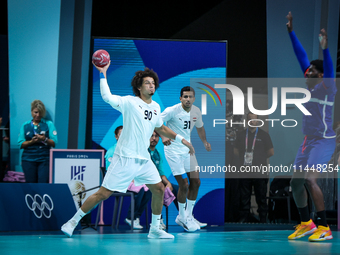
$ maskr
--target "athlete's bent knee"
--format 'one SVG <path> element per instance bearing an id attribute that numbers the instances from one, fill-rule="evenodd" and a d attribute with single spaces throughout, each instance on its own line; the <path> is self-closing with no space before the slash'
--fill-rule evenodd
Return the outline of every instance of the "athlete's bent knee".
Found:
<path id="1" fill-rule="evenodd" d="M 97 196 L 99 201 L 100 200 L 102 201 L 107 199 L 112 195 L 113 191 L 108 190 L 103 188 L 104 189 L 100 189 L 97 193 L 95 193 Z"/>
<path id="2" fill-rule="evenodd" d="M 153 195 L 156 195 L 163 196 L 165 191 L 165 187 L 163 183 L 160 182 L 160 183 L 155 184 L 150 187 L 150 189 Z"/>

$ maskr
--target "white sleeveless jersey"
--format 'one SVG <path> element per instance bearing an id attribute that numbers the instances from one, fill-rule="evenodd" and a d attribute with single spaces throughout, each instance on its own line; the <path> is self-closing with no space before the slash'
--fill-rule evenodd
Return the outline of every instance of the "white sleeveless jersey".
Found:
<path id="1" fill-rule="evenodd" d="M 121 112 L 123 116 L 123 129 L 116 146 L 115 153 L 121 156 L 132 158 L 146 159 L 150 160 L 150 155 L 148 151 L 150 144 L 150 139 L 156 126 L 160 128 L 163 124 L 161 117 L 160 105 L 154 101 L 149 104 L 145 103 L 141 98 L 132 96 L 115 96 L 114 102 L 108 102 L 113 108 Z"/>
<path id="2" fill-rule="evenodd" d="M 182 102 L 171 107 L 166 108 L 162 113 L 161 116 L 164 122 L 166 122 L 166 126 L 167 126 L 176 133 L 181 135 L 185 139 L 190 142 L 190 134 L 195 125 L 198 129 L 199 128 L 203 127 L 202 115 L 200 110 L 197 106 L 192 105 L 190 112 L 187 112 L 182 108 Z M 188 153 L 189 149 L 181 143 L 177 142 L 178 141 L 174 141 L 168 146 L 164 146 L 164 149 L 168 152 L 176 154 L 181 154 Z"/>

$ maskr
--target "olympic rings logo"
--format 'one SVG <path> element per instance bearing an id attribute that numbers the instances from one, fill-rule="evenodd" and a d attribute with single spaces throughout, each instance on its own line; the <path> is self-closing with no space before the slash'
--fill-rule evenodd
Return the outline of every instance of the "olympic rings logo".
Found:
<path id="1" fill-rule="evenodd" d="M 45 194 L 44 193 L 43 198 L 38 194 L 34 195 L 34 197 L 33 198 L 30 194 L 26 194 L 25 199 L 26 204 L 28 208 L 32 211 L 37 218 L 42 218 L 43 214 L 46 218 L 50 218 L 52 214 L 52 211 L 54 207 L 53 201 L 49 195 Z M 39 204 L 39 199 L 40 201 L 41 204 Z M 37 199 L 38 197 L 38 201 Z"/>

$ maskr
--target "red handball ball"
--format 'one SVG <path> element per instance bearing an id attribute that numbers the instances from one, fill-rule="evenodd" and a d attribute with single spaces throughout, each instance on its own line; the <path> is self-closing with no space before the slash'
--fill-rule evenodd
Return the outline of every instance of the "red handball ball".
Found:
<path id="1" fill-rule="evenodd" d="M 109 53 L 105 50 L 100 49 L 93 53 L 92 60 L 95 65 L 99 67 L 103 67 L 107 65 L 110 61 L 110 57 Z"/>

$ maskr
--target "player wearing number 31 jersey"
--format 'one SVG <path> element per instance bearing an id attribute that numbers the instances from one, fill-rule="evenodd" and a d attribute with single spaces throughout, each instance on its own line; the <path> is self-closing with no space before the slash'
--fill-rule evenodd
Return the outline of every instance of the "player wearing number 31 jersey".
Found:
<path id="1" fill-rule="evenodd" d="M 193 209 L 197 196 L 200 184 L 199 173 L 195 171 L 197 165 L 197 161 L 195 155 L 189 155 L 187 148 L 177 141 L 172 141 L 163 137 L 161 135 L 165 149 L 165 156 L 173 174 L 179 185 L 179 188 L 177 196 L 179 208 L 179 214 L 176 219 L 176 223 L 184 228 L 186 231 L 191 232 L 195 231 L 207 225 L 205 223 L 201 223 L 193 217 Z M 195 100 L 195 90 L 188 86 L 181 89 L 180 99 L 181 103 L 175 105 L 167 108 L 162 113 L 162 118 L 166 125 L 175 132 L 183 136 L 186 140 L 190 141 L 190 133 L 196 125 L 197 132 L 207 151 L 211 151 L 211 146 L 207 141 L 202 119 L 202 115 L 199 109 L 195 106 L 193 104 Z M 189 178 L 189 184 L 188 182 L 187 175 Z"/>
<path id="2" fill-rule="evenodd" d="M 186 140 L 190 142 L 190 134 L 194 127 L 201 128 L 203 127 L 202 114 L 198 107 L 192 105 L 190 112 L 185 111 L 182 106 L 182 102 L 171 107 L 166 108 L 162 113 L 162 117 L 163 121 L 165 121 L 167 126 L 172 130 L 178 134 L 182 135 Z M 177 142 L 170 143 L 172 144 L 164 148 L 167 153 L 182 154 L 188 154 L 188 148 Z"/>

